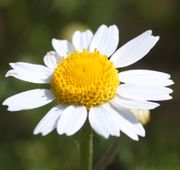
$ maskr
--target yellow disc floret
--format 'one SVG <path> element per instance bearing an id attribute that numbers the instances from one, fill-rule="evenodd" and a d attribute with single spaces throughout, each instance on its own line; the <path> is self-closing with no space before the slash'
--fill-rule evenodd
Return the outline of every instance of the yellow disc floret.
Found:
<path id="1" fill-rule="evenodd" d="M 107 56 L 103 55 L 96 50 L 93 52 L 84 51 L 82 52 L 75 51 L 73 54 L 68 54 L 66 58 L 62 62 L 58 62 L 58 66 L 54 72 L 51 82 L 51 88 L 58 102 L 70 104 L 81 105 L 85 105 L 88 109 L 92 107 L 103 103 L 111 99 L 116 95 L 117 87 L 119 83 L 118 75 L 118 71 L 114 67 L 112 63 L 108 60 Z"/>

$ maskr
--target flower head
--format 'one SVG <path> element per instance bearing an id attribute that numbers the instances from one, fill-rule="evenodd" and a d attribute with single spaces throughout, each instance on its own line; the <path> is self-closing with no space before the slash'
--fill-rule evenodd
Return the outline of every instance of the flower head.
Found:
<path id="1" fill-rule="evenodd" d="M 18 79 L 34 83 L 45 83 L 50 84 L 49 89 L 35 89 L 23 92 L 10 97 L 3 102 L 3 105 L 7 105 L 9 111 L 18 111 L 36 108 L 47 104 L 55 100 L 57 103 L 43 118 L 34 130 L 34 134 L 39 134 L 46 135 L 56 128 L 60 135 L 65 134 L 69 136 L 75 134 L 83 125 L 88 117 L 90 125 L 97 133 L 106 138 L 110 136 L 120 136 L 120 130 L 134 140 L 138 140 L 138 136 L 144 136 L 145 132 L 143 127 L 132 113 L 131 110 L 136 109 L 144 109 L 148 110 L 153 109 L 160 105 L 155 101 L 168 100 L 172 98 L 169 94 L 173 91 L 166 86 L 172 85 L 173 83 L 168 74 L 156 71 L 139 69 L 120 72 L 116 69 L 128 66 L 136 62 L 145 56 L 158 41 L 160 37 L 152 35 L 152 31 L 147 31 L 136 37 L 115 51 L 118 45 L 119 37 L 119 32 L 117 26 L 113 25 L 108 27 L 102 24 L 94 35 L 90 30 L 83 32 L 76 31 L 73 35 L 72 39 L 72 43 L 65 40 L 52 39 L 52 44 L 55 50 L 45 54 L 44 61 L 45 66 L 41 65 L 25 63 L 24 62 L 10 63 L 12 69 L 7 72 L 6 77 L 12 76 Z"/>

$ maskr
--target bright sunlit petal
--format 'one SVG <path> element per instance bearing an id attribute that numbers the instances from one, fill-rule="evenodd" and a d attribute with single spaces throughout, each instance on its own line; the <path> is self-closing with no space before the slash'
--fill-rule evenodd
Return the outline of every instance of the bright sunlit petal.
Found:
<path id="1" fill-rule="evenodd" d="M 109 56 L 115 51 L 118 45 L 119 39 L 119 31 L 116 25 L 113 25 L 108 27 L 105 25 L 101 25 L 95 34 L 90 45 L 90 51 L 94 51 L 94 49 L 96 49 L 101 52 L 101 53 L 106 55 Z"/>
<path id="2" fill-rule="evenodd" d="M 120 72 L 118 75 L 121 82 L 128 84 L 138 85 L 151 86 L 168 86 L 174 84 L 174 82 L 170 79 L 170 75 L 162 72 L 150 70 L 127 70 L 129 71 Z"/>
<path id="3" fill-rule="evenodd" d="M 112 113 L 107 111 L 104 107 L 103 105 L 99 105 L 101 106 L 94 107 L 90 109 L 89 116 L 89 121 L 91 126 L 97 133 L 106 138 L 108 138 L 110 135 L 115 136 L 120 136 L 120 131 L 118 123 L 116 120 L 116 116 Z"/>
<path id="4" fill-rule="evenodd" d="M 110 59 L 113 63 L 116 68 L 120 68 L 128 66 L 136 62 L 141 59 L 152 49 L 159 39 L 159 36 L 155 36 L 151 35 L 152 33 L 152 31 L 147 31 L 142 34 L 136 37 L 127 43 L 125 44 L 121 47 L 114 53 Z"/>
<path id="5" fill-rule="evenodd" d="M 82 127 L 86 120 L 87 116 L 87 111 L 85 107 L 83 106 L 74 106 L 72 105 L 63 111 L 63 112 L 57 124 L 57 130 L 60 135 L 65 134 L 68 136 L 70 136 L 74 134 Z"/>
<path id="6" fill-rule="evenodd" d="M 34 130 L 33 134 L 36 135 L 40 133 L 44 136 L 48 134 L 54 130 L 56 128 L 57 122 L 62 113 L 65 109 L 68 106 L 64 105 L 58 105 L 54 107 L 43 117 Z"/>
<path id="7" fill-rule="evenodd" d="M 171 89 L 166 87 L 150 86 L 145 86 L 129 85 L 123 84 L 118 87 L 118 94 L 123 97 L 135 100 L 147 100 L 158 101 L 169 100 L 173 98 L 168 94 L 172 93 L 172 91 Z"/>
<path id="8" fill-rule="evenodd" d="M 77 31 L 73 34 L 72 41 L 75 48 L 75 49 L 79 51 L 83 51 L 83 49 L 87 50 L 89 46 L 93 36 L 93 33 L 89 30 L 88 30 L 84 32 Z"/>
<path id="9" fill-rule="evenodd" d="M 132 100 L 123 98 L 119 96 L 117 96 L 113 98 L 111 102 L 110 100 L 110 103 L 119 105 L 120 106 L 125 108 L 136 109 L 146 109 L 151 110 L 149 109 L 154 109 L 159 106 L 159 104 L 154 102 L 149 102 L 141 100 L 142 101 L 138 100 Z"/>
<path id="10" fill-rule="evenodd" d="M 3 105 L 7 105 L 9 111 L 16 111 L 32 109 L 40 107 L 49 103 L 53 101 L 54 99 L 54 97 L 51 91 L 47 89 L 33 89 L 35 90 L 31 90 L 19 93 L 6 99 L 3 103 Z"/>
<path id="11" fill-rule="evenodd" d="M 62 62 L 62 58 L 55 52 L 53 51 L 49 52 L 44 56 L 44 62 L 46 66 L 54 71 L 54 70 L 57 66 L 57 62 Z"/>
<path id="12" fill-rule="evenodd" d="M 33 83 L 40 83 L 38 84 L 45 83 L 50 83 L 50 79 L 52 75 L 52 71 L 46 67 L 42 65 L 32 64 L 22 62 L 19 62 L 15 63 L 10 63 L 10 66 L 14 69 L 9 70 L 6 74 L 5 76 L 7 77 L 11 76 L 21 80 Z"/>
<path id="13" fill-rule="evenodd" d="M 72 44 L 66 40 L 62 40 L 54 39 L 52 41 L 52 45 L 55 50 L 58 54 L 58 55 L 62 57 L 66 57 L 67 53 L 67 52 L 72 53 L 74 50 L 74 48 Z"/>

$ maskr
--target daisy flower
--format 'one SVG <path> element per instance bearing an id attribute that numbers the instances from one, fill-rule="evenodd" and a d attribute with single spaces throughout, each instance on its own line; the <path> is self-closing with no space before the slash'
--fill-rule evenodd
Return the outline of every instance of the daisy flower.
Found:
<path id="1" fill-rule="evenodd" d="M 49 89 L 35 89 L 19 93 L 6 99 L 2 104 L 8 106 L 8 111 L 16 111 L 32 109 L 43 106 L 55 100 L 56 104 L 43 118 L 35 128 L 34 134 L 38 134 L 47 135 L 56 128 L 59 135 L 65 134 L 68 136 L 75 134 L 83 125 L 88 118 L 90 125 L 94 131 L 105 138 L 112 136 L 120 136 L 121 131 L 134 140 L 138 140 L 138 136 L 145 136 L 145 130 L 141 124 L 132 113 L 130 109 L 154 109 L 160 105 L 156 102 L 173 98 L 168 94 L 172 93 L 172 89 L 165 87 L 173 84 L 169 74 L 156 71 L 139 69 L 130 70 L 119 72 L 118 69 L 131 65 L 144 57 L 159 40 L 159 36 L 153 36 L 151 30 L 146 31 L 125 44 L 117 50 L 119 39 L 119 32 L 116 25 L 107 26 L 102 24 L 94 35 L 89 29 L 84 32 L 76 31 L 72 37 L 72 43 L 66 40 L 61 40 L 53 39 L 52 44 L 54 51 L 49 52 L 44 58 L 44 66 L 40 65 L 21 62 L 14 63 L 10 63 L 11 69 L 6 73 L 6 77 L 12 76 L 21 80 L 33 83 L 45 83 L 50 84 Z"/>

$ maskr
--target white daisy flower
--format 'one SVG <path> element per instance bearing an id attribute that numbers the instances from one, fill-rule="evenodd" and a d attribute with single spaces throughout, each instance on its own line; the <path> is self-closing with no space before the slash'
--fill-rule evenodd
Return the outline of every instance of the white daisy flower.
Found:
<path id="1" fill-rule="evenodd" d="M 118 45 L 119 37 L 119 32 L 116 25 L 108 26 L 102 24 L 94 35 L 90 30 L 83 32 L 76 31 L 73 35 L 72 39 L 72 43 L 68 41 L 53 39 L 52 44 L 55 51 L 49 52 L 44 58 L 44 62 L 45 66 L 41 65 L 25 63 L 24 62 L 10 63 L 12 69 L 6 73 L 6 77 L 12 76 L 18 79 L 34 83 L 45 83 L 50 84 L 50 89 L 34 89 L 20 93 L 6 99 L 2 104 L 8 106 L 8 111 L 17 111 L 31 109 L 43 106 L 55 100 L 57 103 L 43 118 L 35 128 L 34 134 L 39 134 L 46 135 L 56 128 L 59 135 L 65 134 L 68 136 L 75 134 L 83 125 L 88 118 L 91 126 L 97 133 L 105 138 L 112 136 L 120 136 L 121 131 L 134 140 L 138 140 L 138 136 L 145 136 L 145 131 L 143 127 L 132 113 L 130 109 L 145 109 L 149 110 L 160 106 L 156 101 L 168 100 L 172 98 L 169 94 L 172 93 L 172 89 L 165 87 L 173 84 L 169 74 L 156 71 L 139 69 L 120 72 L 116 69 L 131 65 L 144 57 L 159 40 L 159 36 L 153 36 L 151 30 L 146 31 L 133 39 L 115 51 Z"/>

